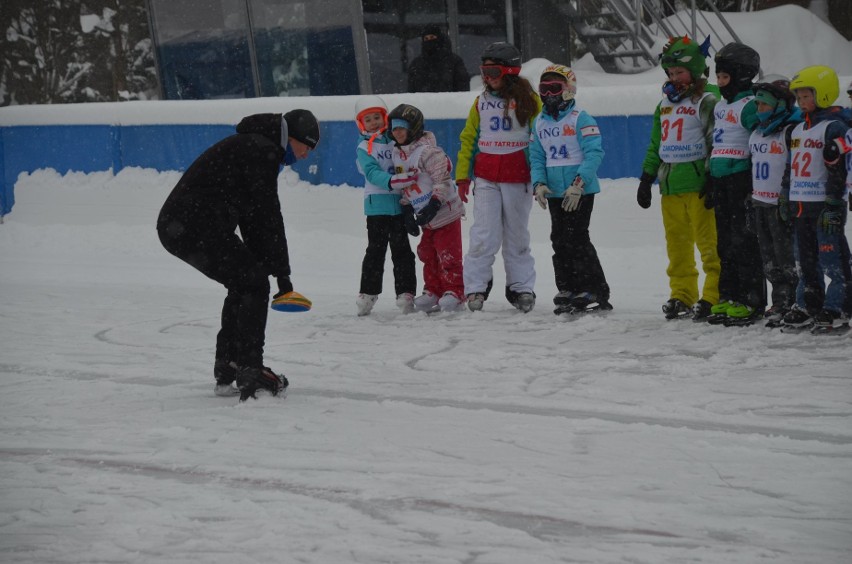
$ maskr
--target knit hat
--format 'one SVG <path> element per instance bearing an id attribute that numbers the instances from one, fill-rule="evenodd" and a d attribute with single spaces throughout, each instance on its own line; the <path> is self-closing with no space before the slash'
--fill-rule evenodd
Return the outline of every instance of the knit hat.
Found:
<path id="1" fill-rule="evenodd" d="M 754 88 L 754 100 L 757 102 L 761 102 L 774 107 L 777 104 L 778 100 L 768 89 L 762 89 Z"/>
<path id="2" fill-rule="evenodd" d="M 313 149 L 317 146 L 320 138 L 320 133 L 319 124 L 316 118 L 310 111 L 302 109 L 296 109 L 284 114 L 283 118 L 287 125 L 288 130 L 287 135 Z"/>
<path id="3" fill-rule="evenodd" d="M 687 69 L 694 80 L 710 74 L 705 58 L 709 55 L 710 42 L 708 36 L 703 43 L 699 44 L 687 36 L 671 37 L 661 53 L 661 65 L 664 70 L 673 67 L 682 67 Z"/>

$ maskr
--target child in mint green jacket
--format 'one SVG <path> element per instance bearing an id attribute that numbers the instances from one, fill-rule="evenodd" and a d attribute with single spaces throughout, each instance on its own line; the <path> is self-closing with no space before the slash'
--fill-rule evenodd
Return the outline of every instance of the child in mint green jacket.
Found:
<path id="1" fill-rule="evenodd" d="M 766 288 L 751 196 L 753 188 L 749 143 L 751 133 L 759 123 L 756 104 L 753 99 L 752 81 L 760 69 L 760 56 L 754 49 L 740 43 L 729 43 L 715 54 L 717 82 L 723 98 L 715 107 L 715 128 L 710 164 L 712 195 L 705 203 L 712 203 L 715 213 L 719 255 L 721 263 L 719 285 L 720 301 L 712 309 L 707 321 L 712 324 L 747 325 L 763 317 L 766 304 Z"/>
<path id="2" fill-rule="evenodd" d="M 394 175 L 392 157 L 393 141 L 387 136 L 387 107 L 377 95 L 360 98 L 356 106 L 356 122 L 361 134 L 356 152 L 358 169 L 365 176 L 364 209 L 368 239 L 368 244 L 362 264 L 360 292 L 356 300 L 357 312 L 359 316 L 369 315 L 382 290 L 386 252 L 390 245 L 393 266 L 397 306 L 406 314 L 414 310 L 414 294 L 417 285 L 414 254 L 411 249 L 405 224 L 404 212 L 414 215 L 410 205 L 403 208 L 400 202 L 403 189 L 414 183 L 416 176 L 407 173 Z"/>

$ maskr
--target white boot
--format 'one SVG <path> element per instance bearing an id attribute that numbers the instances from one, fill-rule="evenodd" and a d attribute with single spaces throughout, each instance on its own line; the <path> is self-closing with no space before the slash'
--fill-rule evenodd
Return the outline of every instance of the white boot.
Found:
<path id="1" fill-rule="evenodd" d="M 463 301 L 453 292 L 449 291 L 444 293 L 442 297 L 437 301 L 441 311 L 446 312 L 455 312 L 463 309 Z"/>
<path id="2" fill-rule="evenodd" d="M 378 295 L 364 294 L 359 294 L 356 299 L 357 313 L 358 316 L 365 316 L 370 314 L 372 309 L 378 298 Z"/>
<path id="3" fill-rule="evenodd" d="M 470 311 L 479 311 L 483 309 L 485 299 L 485 295 L 482 293 L 472 293 L 467 296 L 467 304 Z"/>
<path id="4" fill-rule="evenodd" d="M 396 300 L 396 304 L 404 314 L 412 313 L 415 309 L 414 296 L 410 293 L 403 293 L 398 295 Z"/>
<path id="5" fill-rule="evenodd" d="M 438 310 L 438 299 L 436 295 L 430 292 L 425 292 L 414 299 L 414 306 L 417 311 L 423 311 L 428 313 L 433 312 Z"/>

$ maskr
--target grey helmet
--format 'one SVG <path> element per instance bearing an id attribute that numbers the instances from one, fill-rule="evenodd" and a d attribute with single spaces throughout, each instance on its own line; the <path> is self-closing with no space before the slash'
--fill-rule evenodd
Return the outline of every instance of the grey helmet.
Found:
<path id="1" fill-rule="evenodd" d="M 521 67 L 521 52 L 513 45 L 506 42 L 495 42 L 486 47 L 481 56 L 481 61 L 492 60 L 499 64 L 510 67 Z"/>

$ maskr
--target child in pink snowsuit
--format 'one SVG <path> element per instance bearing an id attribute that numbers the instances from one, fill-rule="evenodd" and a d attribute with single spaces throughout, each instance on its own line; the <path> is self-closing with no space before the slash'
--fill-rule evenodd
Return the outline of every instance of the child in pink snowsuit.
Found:
<path id="1" fill-rule="evenodd" d="M 457 311 L 462 309 L 464 292 L 461 224 L 464 208 L 450 175 L 452 164 L 444 151 L 436 145 L 434 134 L 424 130 L 423 112 L 413 106 L 403 103 L 389 114 L 391 134 L 394 139 L 393 158 L 395 173 L 417 171 L 417 182 L 404 189 L 401 201 L 406 228 L 411 236 L 417 236 L 422 226 L 422 237 L 417 249 L 417 255 L 423 263 L 424 293 L 413 300 L 418 311 Z"/>

